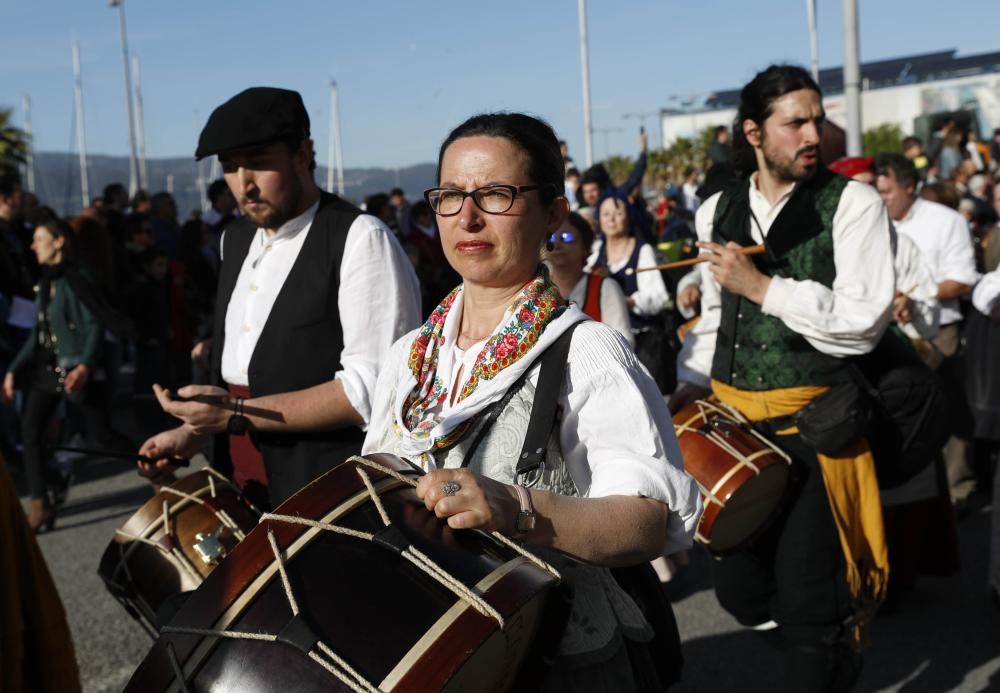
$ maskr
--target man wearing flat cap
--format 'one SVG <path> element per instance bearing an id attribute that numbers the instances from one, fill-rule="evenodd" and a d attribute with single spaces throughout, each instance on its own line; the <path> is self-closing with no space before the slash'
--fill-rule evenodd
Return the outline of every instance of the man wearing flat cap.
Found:
<path id="1" fill-rule="evenodd" d="M 214 465 L 226 470 L 231 459 L 233 479 L 253 501 L 273 507 L 321 474 L 360 450 L 376 378 L 384 355 L 394 340 L 420 324 L 419 284 L 408 259 L 386 225 L 336 196 L 320 191 L 312 177 L 315 166 L 308 114 L 297 91 L 256 86 L 240 93 L 214 110 L 200 135 L 196 159 L 218 154 L 226 180 L 244 215 L 224 231 L 212 350 L 212 386 L 188 386 L 179 390 L 180 398 L 154 384 L 154 391 L 164 411 L 183 421 L 181 426 L 155 435 L 144 443 L 139 453 L 158 460 L 155 465 L 140 464 L 147 473 L 164 475 L 168 456 L 190 457 L 213 433 L 217 442 Z"/>

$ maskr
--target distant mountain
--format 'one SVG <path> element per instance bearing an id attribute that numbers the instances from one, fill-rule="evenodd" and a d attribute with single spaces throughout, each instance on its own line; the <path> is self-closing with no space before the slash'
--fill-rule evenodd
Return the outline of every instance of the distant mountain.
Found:
<path id="1" fill-rule="evenodd" d="M 35 174 L 36 192 L 42 203 L 50 206 L 63 215 L 76 214 L 82 207 L 81 186 L 78 155 L 60 152 L 36 152 L 35 157 Z M 436 167 L 432 162 L 398 169 L 369 168 L 344 170 L 345 195 L 360 204 L 366 196 L 379 192 L 388 192 L 394 187 L 401 187 L 411 202 L 418 200 L 424 190 L 436 184 Z M 171 190 L 178 204 L 179 215 L 182 221 L 193 211 L 201 207 L 199 192 L 197 184 L 198 168 L 193 158 L 147 159 L 150 193 Z M 129 175 L 129 157 L 93 155 L 88 157 L 88 190 L 90 199 L 100 196 L 105 186 L 116 181 L 128 185 Z M 327 172 L 326 167 L 318 167 L 315 178 L 321 187 L 325 187 Z M 208 183 L 210 179 L 212 160 L 201 163 Z"/>

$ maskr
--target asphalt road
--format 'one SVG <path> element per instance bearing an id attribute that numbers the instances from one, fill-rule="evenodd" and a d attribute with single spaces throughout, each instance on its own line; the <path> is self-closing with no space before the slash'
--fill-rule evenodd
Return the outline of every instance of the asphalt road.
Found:
<path id="1" fill-rule="evenodd" d="M 981 510 L 959 523 L 963 571 L 950 579 L 924 578 L 897 612 L 880 616 L 871 629 L 869 646 L 865 652 L 865 667 L 856 691 L 944 692 L 1000 691 L 1000 611 L 987 600 L 986 577 L 989 517 Z M 108 460 L 89 460 L 77 465 L 77 481 L 54 530 L 38 537 L 67 610 L 85 692 L 120 691 L 151 645 L 150 639 L 107 592 L 95 572 L 101 556 L 116 530 L 152 492 L 129 464 Z M 780 670 L 777 654 L 763 635 L 744 629 L 720 609 L 711 588 L 710 557 L 699 549 L 692 553 L 691 564 L 667 587 L 680 625 L 686 659 L 683 682 L 674 690 L 685 692 L 739 691 L 743 693 L 779 690 Z"/>

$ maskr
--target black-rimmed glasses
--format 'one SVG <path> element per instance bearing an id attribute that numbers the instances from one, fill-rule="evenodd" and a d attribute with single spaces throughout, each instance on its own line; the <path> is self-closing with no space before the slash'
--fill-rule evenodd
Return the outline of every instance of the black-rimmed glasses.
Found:
<path id="1" fill-rule="evenodd" d="M 520 186 L 506 185 L 492 185 L 479 188 L 469 192 L 451 188 L 433 188 L 425 191 L 424 196 L 434 213 L 440 216 L 452 216 L 459 213 L 467 197 L 471 197 L 478 208 L 487 214 L 501 214 L 510 210 L 517 196 L 524 193 L 554 187 L 550 185 L 533 185 Z"/>

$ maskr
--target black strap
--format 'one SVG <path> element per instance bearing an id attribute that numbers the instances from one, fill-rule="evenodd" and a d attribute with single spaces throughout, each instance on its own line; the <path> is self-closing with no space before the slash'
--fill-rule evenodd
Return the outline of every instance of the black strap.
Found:
<path id="1" fill-rule="evenodd" d="M 537 471 L 543 465 L 546 455 L 548 438 L 554 424 L 557 405 L 573 332 L 580 323 L 578 322 L 568 328 L 541 356 L 539 378 L 534 395 L 529 423 L 516 468 L 515 481 L 522 475 Z M 505 407 L 522 386 L 532 368 L 528 368 L 508 390 L 504 396 L 488 410 L 485 420 L 464 456 L 462 466 L 468 466 L 475 452 Z"/>
<path id="2" fill-rule="evenodd" d="M 542 356 L 539 377 L 534 396 L 529 423 L 515 472 L 515 483 L 523 476 L 540 470 L 546 458 L 548 440 L 554 425 L 560 390 L 563 379 L 573 332 L 580 323 L 577 322 L 566 330 L 546 351 Z"/>
<path id="3" fill-rule="evenodd" d="M 461 466 L 466 467 L 470 464 L 473 456 L 487 434 L 491 429 L 496 420 L 512 398 L 522 387 L 531 368 L 527 368 L 508 389 L 502 398 L 489 407 L 483 417 L 483 423 L 479 428 L 464 456 Z"/>

